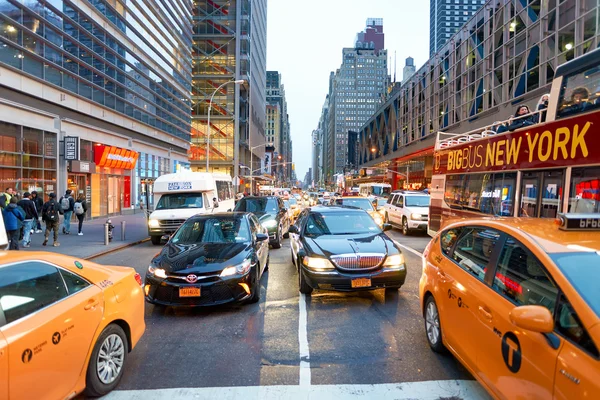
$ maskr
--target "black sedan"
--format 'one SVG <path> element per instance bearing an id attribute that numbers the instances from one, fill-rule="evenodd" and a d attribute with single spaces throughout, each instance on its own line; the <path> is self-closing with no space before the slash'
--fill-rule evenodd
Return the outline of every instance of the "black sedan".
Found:
<path id="1" fill-rule="evenodd" d="M 152 260 L 145 277 L 145 286 L 146 300 L 151 303 L 160 305 L 207 306 L 239 301 L 257 302 L 260 298 L 260 279 L 269 262 L 268 235 L 255 216 L 249 213 L 229 212 L 193 216 L 183 223 L 159 253 Z"/>
<path id="2" fill-rule="evenodd" d="M 287 210 L 282 199 L 276 196 L 248 196 L 239 200 L 235 206 L 234 211 L 247 212 L 253 213 L 259 220 L 262 226 L 268 230 L 270 244 L 275 248 L 280 248 L 282 243 L 283 237 L 287 237 L 290 224 Z"/>
<path id="3" fill-rule="evenodd" d="M 396 290 L 404 284 L 406 276 L 406 267 L 403 255 L 397 244 L 383 232 L 392 228 L 387 223 L 381 229 L 366 211 L 360 209 L 335 206 L 316 206 L 302 212 L 296 225 L 290 227 L 290 233 L 292 253 L 292 261 L 298 269 L 300 293 L 311 294 L 314 289 L 319 289 L 343 291 L 366 290 L 381 288 L 388 290 Z"/>

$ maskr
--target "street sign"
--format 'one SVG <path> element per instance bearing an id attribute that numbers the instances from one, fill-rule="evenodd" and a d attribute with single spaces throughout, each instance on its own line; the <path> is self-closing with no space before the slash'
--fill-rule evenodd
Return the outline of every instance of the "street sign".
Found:
<path id="1" fill-rule="evenodd" d="M 65 160 L 79 160 L 79 137 L 69 136 L 64 136 L 64 154 Z"/>
<path id="2" fill-rule="evenodd" d="M 239 176 L 235 176 L 233 179 L 233 185 L 235 186 L 239 186 L 240 184 L 240 180 Z"/>

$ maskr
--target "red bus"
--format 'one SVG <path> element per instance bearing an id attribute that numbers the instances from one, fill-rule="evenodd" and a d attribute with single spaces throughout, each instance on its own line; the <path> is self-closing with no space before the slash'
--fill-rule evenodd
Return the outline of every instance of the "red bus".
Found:
<path id="1" fill-rule="evenodd" d="M 545 113 L 545 121 L 502 132 L 499 124 L 463 134 L 438 133 L 435 148 L 428 233 L 433 236 L 449 219 L 483 215 L 546 218 L 554 218 L 560 212 L 600 213 L 600 48 L 560 66 L 552 83 L 548 107 Z M 542 119 L 539 113 L 523 117 Z"/>

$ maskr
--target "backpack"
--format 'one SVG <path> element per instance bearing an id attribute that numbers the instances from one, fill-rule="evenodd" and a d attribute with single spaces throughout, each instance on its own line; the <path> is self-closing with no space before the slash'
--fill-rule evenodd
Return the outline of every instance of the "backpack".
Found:
<path id="1" fill-rule="evenodd" d="M 61 208 L 66 212 L 67 211 L 70 209 L 70 201 L 68 197 L 62 197 L 60 201 Z"/>
<path id="2" fill-rule="evenodd" d="M 82 203 L 78 201 L 74 203 L 74 212 L 76 215 L 80 215 L 84 214 L 84 209 Z"/>
<path id="3" fill-rule="evenodd" d="M 55 202 L 50 202 L 47 209 L 45 214 L 47 222 L 48 221 L 58 221 L 59 217 L 56 208 Z"/>

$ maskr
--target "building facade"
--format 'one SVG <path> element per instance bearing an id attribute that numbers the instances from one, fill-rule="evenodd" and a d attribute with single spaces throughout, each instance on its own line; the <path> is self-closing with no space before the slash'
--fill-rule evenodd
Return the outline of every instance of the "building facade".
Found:
<path id="1" fill-rule="evenodd" d="M 390 79 L 388 72 L 387 57 L 387 51 L 383 48 L 384 44 L 383 24 L 382 19 L 367 19 L 367 27 L 365 32 L 357 34 L 357 39 L 367 40 L 370 36 L 375 39 L 362 42 L 357 41 L 354 48 L 343 48 L 342 53 L 342 63 L 339 69 L 330 76 L 330 86 L 328 111 L 329 125 L 327 130 L 322 133 L 327 136 L 324 140 L 324 173 L 326 182 L 332 183 L 333 175 L 345 172 L 348 156 L 348 131 L 357 131 L 377 109 L 386 94 Z"/>
<path id="2" fill-rule="evenodd" d="M 556 68 L 560 65 L 598 47 L 600 34 L 598 27 L 600 8 L 597 2 L 581 0 L 534 2 L 525 5 L 519 0 L 490 1 L 460 30 L 410 79 L 395 91 L 359 131 L 359 161 L 362 167 L 383 167 L 402 172 L 409 168 L 409 183 L 400 174 L 392 179 L 393 187 L 408 186 L 417 188 L 429 185 L 431 179 L 433 146 L 438 131 L 461 133 L 491 125 L 496 121 L 506 120 L 513 115 L 518 104 L 526 104 L 533 110 L 542 95 L 548 93 Z"/>
<path id="3" fill-rule="evenodd" d="M 265 127 L 266 138 L 268 143 L 273 143 L 274 151 L 276 155 L 275 163 L 277 164 L 274 170 L 279 181 L 283 183 L 291 183 L 292 177 L 292 142 L 290 128 L 289 115 L 287 111 L 287 103 L 285 93 L 285 88 L 282 82 L 281 74 L 277 71 L 267 71 L 266 90 L 267 116 L 267 121 Z"/>
<path id="4" fill-rule="evenodd" d="M 235 176 L 248 174 L 250 170 L 259 170 L 265 152 L 266 72 L 266 22 L 267 0 L 197 0 L 193 6 L 194 24 L 193 40 L 192 121 L 190 159 L 192 170 L 205 170 L 208 149 L 210 170 L 224 172 Z M 244 80 L 244 84 L 234 84 L 234 80 Z M 209 129 L 208 125 L 209 107 L 211 111 Z M 240 171 L 240 165 L 244 166 L 245 171 Z"/>
<path id="5" fill-rule="evenodd" d="M 473 15 L 487 0 L 430 0 L 430 56 L 437 52 Z"/>
<path id="6" fill-rule="evenodd" d="M 416 71 L 416 66 L 415 68 L 414 60 L 412 57 L 408 57 L 405 62 L 405 66 L 403 68 L 403 72 L 402 83 L 406 82 L 409 79 L 413 76 Z"/>
<path id="7" fill-rule="evenodd" d="M 187 165 L 190 126 L 191 36 L 191 1 L 177 0 L 163 2 L 108 0 L 95 0 L 87 2 L 53 1 L 20 1 L 6 0 L 0 2 L 0 158 L 0 185 L 22 192 L 36 190 L 46 198 L 52 192 L 62 195 L 67 188 L 73 190 L 75 196 L 84 195 L 90 205 L 89 216 L 94 217 L 116 214 L 140 205 L 152 205 L 152 183 L 157 176 Z"/>

